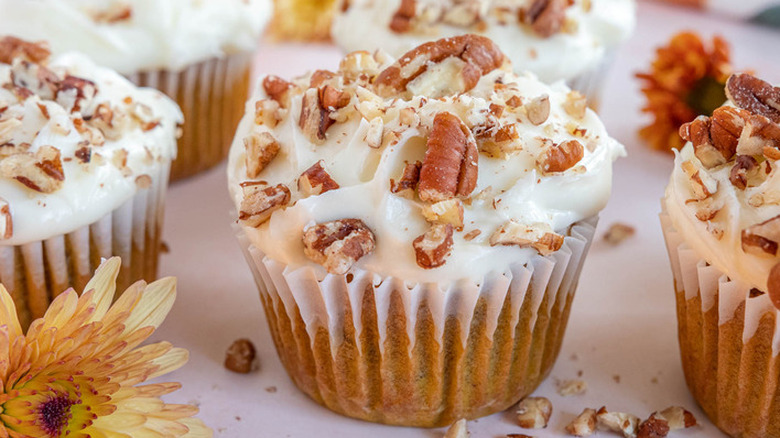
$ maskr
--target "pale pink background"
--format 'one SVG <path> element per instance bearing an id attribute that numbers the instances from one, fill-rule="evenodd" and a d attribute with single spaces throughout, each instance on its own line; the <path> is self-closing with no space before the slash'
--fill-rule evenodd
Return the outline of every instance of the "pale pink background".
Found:
<path id="1" fill-rule="evenodd" d="M 772 82 L 780 83 L 780 66 L 771 54 L 780 44 L 780 33 L 663 4 L 639 2 L 640 23 L 635 36 L 621 51 L 607 81 L 611 86 L 604 95 L 602 116 L 611 134 L 627 146 L 630 156 L 617 162 L 614 195 L 601 220 L 599 238 L 609 224 L 620 221 L 637 227 L 637 236 L 615 248 L 596 242 L 585 266 L 563 349 L 550 378 L 535 393 L 551 398 L 555 409 L 550 425 L 545 431 L 524 431 L 515 425 L 513 414 L 501 413 L 469 423 L 473 438 L 503 437 L 508 433 L 525 433 L 539 438 L 566 436 L 562 429 L 582 408 L 603 406 L 644 416 L 670 405 L 681 405 L 693 410 L 704 426 L 675 436 L 694 438 L 722 436 L 705 419 L 686 390 L 679 362 L 671 275 L 657 218 L 659 204 L 672 164 L 671 157 L 641 147 L 635 132 L 646 119 L 638 113 L 642 102 L 633 72 L 647 67 L 655 48 L 680 29 L 695 29 L 708 36 L 717 31 L 734 44 L 735 65 L 753 69 Z M 227 192 L 224 165 L 200 177 L 173 186 L 169 195 L 165 237 L 171 251 L 162 259 L 162 273 L 179 277 L 179 296 L 172 313 L 153 339 L 170 341 L 191 351 L 190 364 L 167 378 L 184 383 L 184 388 L 166 400 L 200 405 L 202 419 L 213 428 L 217 437 L 291 437 L 388 438 L 441 437 L 441 431 L 395 428 L 346 419 L 316 405 L 294 387 L 283 371 L 272 344 L 255 286 L 231 230 L 231 204 Z M 258 61 L 259 72 L 291 76 L 315 68 L 336 69 L 340 54 L 333 46 L 263 45 Z M 250 337 L 259 349 L 261 371 L 248 375 L 236 375 L 222 368 L 225 350 L 232 341 L 240 337 Z M 590 388 L 585 395 L 562 398 L 555 393 L 555 380 L 575 378 L 580 369 Z M 271 386 L 278 388 L 274 394 L 265 390 Z"/>

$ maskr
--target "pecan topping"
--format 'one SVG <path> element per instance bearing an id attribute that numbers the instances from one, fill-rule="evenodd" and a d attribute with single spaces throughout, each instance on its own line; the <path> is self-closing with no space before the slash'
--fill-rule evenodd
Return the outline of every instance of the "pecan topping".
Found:
<path id="1" fill-rule="evenodd" d="M 48 59 L 51 54 L 47 44 L 42 42 L 36 43 L 31 43 L 15 37 L 7 36 L 0 39 L 0 63 L 8 64 L 12 64 L 15 58 L 21 58 L 34 63 L 41 63 Z"/>
<path id="2" fill-rule="evenodd" d="M 298 179 L 298 189 L 305 197 L 319 195 L 328 191 L 337 189 L 341 186 L 324 170 L 322 159 L 304 172 Z"/>
<path id="3" fill-rule="evenodd" d="M 246 226 L 257 228 L 268 220 L 273 212 L 282 208 L 289 204 L 291 197 L 290 191 L 285 185 L 270 186 L 260 183 L 245 182 L 242 185 L 244 197 L 241 203 L 239 218 Z"/>
<path id="4" fill-rule="evenodd" d="M 399 196 L 410 199 L 414 198 L 414 193 L 417 189 L 417 185 L 420 181 L 420 170 L 422 167 L 422 163 L 418 161 L 413 163 L 406 163 L 403 174 L 398 182 L 392 179 L 390 181 L 390 192 Z"/>
<path id="5" fill-rule="evenodd" d="M 478 172 L 478 152 L 476 143 L 470 131 L 457 116 L 447 112 L 436 114 L 430 136 L 427 142 L 427 151 L 420 171 L 419 194 L 421 200 L 427 202 L 437 202 L 455 197 L 468 197 L 476 187 Z"/>
<path id="6" fill-rule="evenodd" d="M 737 152 L 740 137 L 745 126 L 745 119 L 750 116 L 743 111 L 732 107 L 722 107 L 715 110 L 712 118 L 701 116 L 692 122 L 683 125 L 680 129 L 680 134 L 683 139 L 693 144 L 695 154 L 706 168 L 711 168 L 727 163 Z"/>
<path id="7" fill-rule="evenodd" d="M 445 264 L 450 253 L 453 243 L 453 237 L 454 229 L 452 225 L 448 224 L 434 224 L 426 233 L 416 238 L 413 242 L 413 246 L 415 251 L 417 264 L 424 269 L 432 269 L 437 268 Z"/>
<path id="8" fill-rule="evenodd" d="M 735 160 L 735 163 L 730 172 L 729 181 L 737 188 L 744 191 L 748 185 L 748 181 L 756 177 L 759 170 L 759 165 L 755 158 L 749 155 L 738 155 Z"/>
<path id="9" fill-rule="evenodd" d="M 530 429 L 539 429 L 546 428 L 553 411 L 553 407 L 551 403 L 547 398 L 541 397 L 527 397 L 518 404 L 517 417 L 518 424 L 521 428 Z"/>
<path id="10" fill-rule="evenodd" d="M 744 109 L 752 113 L 766 117 L 776 123 L 780 123 L 780 88 L 774 87 L 770 84 L 760 79 L 748 74 L 734 74 L 728 80 L 726 86 L 726 91 L 727 97 L 739 107 Z"/>
<path id="11" fill-rule="evenodd" d="M 331 117 L 331 113 L 348 105 L 351 97 L 348 94 L 329 85 L 324 86 L 326 87 L 308 89 L 303 96 L 301 113 L 299 123 L 300 128 L 309 138 L 312 142 L 320 142 L 326 140 L 326 131 L 336 122 Z"/>
<path id="12" fill-rule="evenodd" d="M 317 70 L 312 73 L 310 80 L 310 88 L 318 88 L 327 82 L 336 77 L 335 73 L 328 70 Z"/>
<path id="13" fill-rule="evenodd" d="M 576 119 L 581 120 L 586 116 L 588 106 L 587 98 L 578 91 L 571 91 L 567 96 L 566 100 L 563 105 L 563 107 L 567 114 Z"/>
<path id="14" fill-rule="evenodd" d="M 331 274 L 343 275 L 361 258 L 371 253 L 375 248 L 375 239 L 373 233 L 364 222 L 358 219 L 342 219 L 313 226 L 305 230 L 303 234 L 304 253 L 311 260 L 321 265 Z"/>
<path id="15" fill-rule="evenodd" d="M 56 101 L 66 109 L 72 112 L 76 112 L 81 111 L 88 106 L 97 93 L 97 88 L 94 82 L 84 79 L 72 76 L 66 76 L 64 80 L 60 82 L 55 97 Z"/>
<path id="16" fill-rule="evenodd" d="M 780 215 L 763 222 L 749 227 L 743 230 L 741 234 L 741 244 L 743 251 L 750 254 L 761 255 L 777 256 L 778 244 L 780 241 Z"/>
<path id="17" fill-rule="evenodd" d="M 780 309 L 780 263 L 774 265 L 770 272 L 768 279 L 768 293 L 772 302 L 777 309 Z"/>
<path id="18" fill-rule="evenodd" d="M 545 94 L 534 99 L 525 106 L 529 120 L 533 125 L 537 126 L 546 122 L 550 114 L 550 105 L 549 96 Z"/>
<path id="19" fill-rule="evenodd" d="M 691 190 L 695 199 L 700 200 L 708 198 L 717 192 L 718 186 L 718 182 L 706 172 L 699 169 L 693 162 L 689 160 L 682 163 L 681 168 L 689 178 L 691 185 Z"/>
<path id="20" fill-rule="evenodd" d="M 459 37 L 448 38 L 424 44 L 414 49 L 403 56 L 395 63 L 380 73 L 376 80 L 375 85 L 380 96 L 389 97 L 400 94 L 405 92 L 409 84 L 427 71 L 432 65 L 439 64 L 450 58 L 458 58 L 461 62 L 459 78 L 461 89 L 454 91 L 463 92 L 468 91 L 475 87 L 481 77 L 502 66 L 505 62 L 505 57 L 498 47 L 490 39 L 475 35 L 464 35 Z M 440 79 L 444 81 L 452 79 L 450 72 L 444 72 L 445 78 Z"/>
<path id="21" fill-rule="evenodd" d="M 397 33 L 401 33 L 408 32 L 411 28 L 412 19 L 415 17 L 416 11 L 416 0 L 402 0 L 398 10 L 395 13 L 389 26 L 391 30 Z"/>
<path id="22" fill-rule="evenodd" d="M 61 188 L 65 178 L 59 150 L 51 146 L 42 146 L 34 155 L 30 153 L 22 153 L 9 156 L 0 162 L 0 176 L 14 179 L 31 189 L 43 193 L 53 193 Z"/>
<path id="23" fill-rule="evenodd" d="M 521 10 L 521 21 L 532 26 L 535 33 L 541 37 L 546 38 L 558 33 L 563 27 L 565 20 L 565 13 L 569 3 L 567 0 L 533 0 L 533 2 L 527 10 Z"/>
<path id="24" fill-rule="evenodd" d="M 552 228 L 547 223 L 539 223 L 528 226 L 517 223 L 513 221 L 509 221 L 497 229 L 490 239 L 491 246 L 503 245 L 507 246 L 512 245 L 516 245 L 522 247 L 530 247 L 536 249 L 541 255 L 545 256 L 557 251 L 561 248 L 564 242 L 564 237 L 553 232 Z"/>
<path id="25" fill-rule="evenodd" d="M 280 150 L 280 145 L 270 133 L 266 132 L 259 133 L 253 132 L 243 140 L 246 152 L 246 170 L 248 178 L 256 178 L 262 171 L 276 156 Z"/>
<path id="26" fill-rule="evenodd" d="M 583 412 L 568 425 L 566 427 L 566 431 L 571 435 L 579 437 L 584 437 L 592 435 L 596 432 L 597 421 L 596 412 L 594 409 L 586 408 Z"/>
<path id="27" fill-rule="evenodd" d="M 9 203 L 2 198 L 0 198 L 0 239 L 10 239 L 13 235 L 13 222 Z"/>
<path id="28" fill-rule="evenodd" d="M 383 141 L 384 135 L 384 120 L 380 117 L 376 117 L 370 121 L 368 129 L 365 136 L 365 141 L 368 146 L 372 148 L 377 148 L 381 147 Z"/>
<path id="29" fill-rule="evenodd" d="M 583 159 L 584 155 L 584 148 L 581 143 L 575 140 L 571 140 L 558 145 L 552 146 L 546 150 L 541 165 L 542 172 L 549 173 L 563 172 L 573 167 Z"/>
<path id="30" fill-rule="evenodd" d="M 271 129 L 275 128 L 282 119 L 281 111 L 283 111 L 278 102 L 270 99 L 260 99 L 255 104 L 255 123 L 259 125 L 263 125 L 267 126 Z"/>
<path id="31" fill-rule="evenodd" d="M 265 77 L 262 83 L 265 92 L 268 96 L 279 104 L 281 108 L 288 108 L 290 100 L 289 92 L 293 85 L 293 84 L 277 76 L 270 75 Z"/>
<path id="32" fill-rule="evenodd" d="M 464 208 L 461 200 L 454 198 L 423 206 L 422 213 L 426 220 L 431 223 L 438 224 L 449 224 L 459 231 L 463 231 Z"/>

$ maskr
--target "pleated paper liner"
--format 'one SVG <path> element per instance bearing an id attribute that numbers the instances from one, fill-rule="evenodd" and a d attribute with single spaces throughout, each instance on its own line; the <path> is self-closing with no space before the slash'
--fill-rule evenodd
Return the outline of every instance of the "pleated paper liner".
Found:
<path id="1" fill-rule="evenodd" d="M 615 55 L 615 50 L 611 50 L 598 65 L 593 68 L 582 73 L 576 77 L 566 82 L 571 89 L 576 90 L 583 94 L 587 99 L 589 107 L 596 111 L 600 109 L 601 98 L 607 75 L 613 63 Z"/>
<path id="2" fill-rule="evenodd" d="M 295 384 L 315 401 L 341 414 L 373 422 L 424 427 L 446 426 L 461 418 L 473 419 L 506 409 L 534 390 L 548 374 L 559 352 L 583 262 L 593 236 L 597 218 L 572 225 L 561 250 L 547 257 L 536 256 L 526 264 L 513 263 L 504 270 L 489 274 L 479 282 L 462 281 L 451 284 L 410 284 L 398 278 L 384 278 L 372 272 L 354 268 L 346 276 L 326 275 L 321 278 L 311 266 L 294 270 L 265 256 L 262 251 L 250 244 L 238 225 L 237 233 L 258 285 L 273 339 L 282 363 Z"/>
<path id="3" fill-rule="evenodd" d="M 179 140 L 178 155 L 171 168 L 171 180 L 176 181 L 196 174 L 220 163 L 226 157 L 240 119 L 244 116 L 245 105 L 249 92 L 250 73 L 254 54 L 248 53 L 230 55 L 223 58 L 215 58 L 195 64 L 179 72 L 172 72 L 165 70 L 137 73 L 128 77 L 133 82 L 140 86 L 155 88 L 163 92 L 176 101 L 181 108 L 185 118 L 182 136 Z"/>
<path id="4" fill-rule="evenodd" d="M 664 212 L 660 217 L 673 270 L 678 319 L 680 349 L 685 378 L 690 391 L 712 422 L 731 437 L 758 438 L 780 437 L 780 325 L 778 321 L 778 311 L 772 304 L 768 294 L 752 292 L 750 286 L 729 279 L 727 275 L 710 265 L 686 244 L 682 235 L 674 228 L 668 215 Z"/>
<path id="5" fill-rule="evenodd" d="M 79 228 L 69 233 L 22 245 L 0 245 L 0 281 L 13 297 L 23 327 L 27 327 L 33 319 L 42 317 L 54 297 L 71 287 L 81 292 L 104 257 L 118 256 L 122 257 L 122 266 L 117 282 L 117 290 L 121 292 L 137 280 L 144 279 L 150 282 L 156 279 L 159 253 L 161 243 L 160 236 L 163 224 L 164 200 L 168 182 L 169 164 L 160 164 L 157 175 L 151 173 L 152 185 L 145 189 L 139 189 L 136 195 L 121 206 L 94 223 Z"/>

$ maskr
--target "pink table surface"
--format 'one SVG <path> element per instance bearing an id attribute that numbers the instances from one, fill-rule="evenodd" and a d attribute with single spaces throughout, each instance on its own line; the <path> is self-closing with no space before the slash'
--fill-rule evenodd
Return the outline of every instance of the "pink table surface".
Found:
<path id="1" fill-rule="evenodd" d="M 679 360 L 671 274 L 658 221 L 659 203 L 673 162 L 669 156 L 643 148 L 635 132 L 646 119 L 638 112 L 643 102 L 633 72 L 647 67 L 655 48 L 679 30 L 695 29 L 707 36 L 717 31 L 734 44 L 735 65 L 754 69 L 773 82 L 780 82 L 780 66 L 771 54 L 780 44 L 780 33 L 666 5 L 640 2 L 638 32 L 621 50 L 607 81 L 612 86 L 604 94 L 602 116 L 611 134 L 625 144 L 630 155 L 616 164 L 614 196 L 602 215 L 599 236 L 587 260 L 560 357 L 549 378 L 535 393 L 550 398 L 555 408 L 549 427 L 541 431 L 524 431 L 515 424 L 512 410 L 468 423 L 473 437 L 503 437 L 508 433 L 524 433 L 537 437 L 565 437 L 564 426 L 584 408 L 606 406 L 611 410 L 630 412 L 642 417 L 671 405 L 681 405 L 693 411 L 703 426 L 673 436 L 694 438 L 722 436 L 705 418 L 686 389 Z M 190 364 L 167 378 L 182 382 L 185 388 L 166 399 L 170 402 L 198 404 L 201 418 L 221 437 L 349 437 L 395 438 L 444 436 L 442 431 L 382 426 L 341 417 L 312 402 L 294 387 L 281 366 L 270 338 L 257 290 L 233 235 L 224 164 L 206 174 L 171 187 L 164 235 L 171 252 L 162 258 L 162 273 L 179 277 L 179 297 L 169 317 L 154 337 L 191 350 Z M 263 44 L 258 61 L 259 72 L 293 76 L 314 68 L 336 68 L 341 54 L 332 46 L 279 45 Z M 257 347 L 262 369 L 250 375 L 233 374 L 222 367 L 226 348 L 238 337 L 249 337 Z M 606 227 L 618 221 L 635 226 L 638 234 L 618 247 L 610 247 L 599 240 Z M 564 398 L 556 394 L 555 379 L 574 379 L 580 371 L 590 387 L 586 394 Z"/>

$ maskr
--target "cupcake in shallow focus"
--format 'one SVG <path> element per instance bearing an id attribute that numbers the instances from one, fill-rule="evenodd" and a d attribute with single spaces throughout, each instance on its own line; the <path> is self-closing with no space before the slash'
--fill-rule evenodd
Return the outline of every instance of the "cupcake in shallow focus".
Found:
<path id="1" fill-rule="evenodd" d="M 570 87 L 584 93 L 593 104 L 597 98 L 613 53 L 621 42 L 628 38 L 635 26 L 635 0 L 392 0 L 379 2 L 372 0 L 347 0 L 337 13 L 332 29 L 333 38 L 345 51 L 384 49 L 397 56 L 426 41 L 468 33 L 477 33 L 493 39 L 511 60 L 517 70 L 534 72 L 544 83 L 566 80 Z"/>
<path id="2" fill-rule="evenodd" d="M 580 270 L 594 231 L 597 216 L 610 195 L 612 162 L 624 149 L 610 138 L 582 96 L 561 84 L 550 87 L 529 76 L 517 76 L 500 50 L 485 37 L 468 35 L 425 44 L 397 60 L 360 51 L 347 56 L 336 72 L 320 70 L 289 82 L 273 76 L 262 79 L 241 124 L 229 158 L 229 184 L 238 212 L 237 231 L 255 275 L 279 356 L 294 382 L 313 399 L 339 413 L 371 421 L 413 426 L 441 426 L 503 410 L 534 389 L 548 373 L 559 351 Z"/>
<path id="3" fill-rule="evenodd" d="M 10 37 L 0 38 L 0 281 L 13 296 L 23 326 L 43 315 L 54 295 L 70 287 L 82 290 L 103 257 L 122 256 L 124 264 L 117 283 L 122 290 L 138 279 L 155 280 L 163 215 L 163 204 L 171 160 L 176 156 L 176 134 L 183 117 L 176 104 L 157 90 L 138 88 L 113 71 L 98 67 L 82 55 L 66 54 L 50 60 L 47 47 Z"/>
<path id="4" fill-rule="evenodd" d="M 777 169 L 780 151 L 780 89 L 752 76 L 741 74 L 732 76 L 727 83 L 728 104 L 716 110 L 712 117 L 701 117 L 682 127 L 681 134 L 688 143 L 677 155 L 673 172 L 663 203 L 662 223 L 674 275 L 681 356 L 688 387 L 711 420 L 730 436 L 751 438 L 780 436 L 780 386 L 778 382 L 780 343 L 780 253 L 780 174 Z"/>
<path id="5" fill-rule="evenodd" d="M 179 144 L 179 155 L 172 168 L 172 180 L 193 175 L 221 162 L 225 157 L 248 96 L 250 69 L 261 32 L 271 15 L 271 0 L 44 0 L 32 1 L 0 0 L 0 27 L 3 33 L 34 41 L 47 40 L 55 54 L 73 51 L 84 53 L 99 65 L 116 70 L 140 86 L 158 88 L 177 102 L 183 110 L 186 122 Z"/>
<path id="6" fill-rule="evenodd" d="M 274 12 L 269 31 L 277 38 L 281 40 L 322 41 L 330 39 L 330 29 L 333 16 L 338 2 L 334 0 L 274 0 Z"/>

